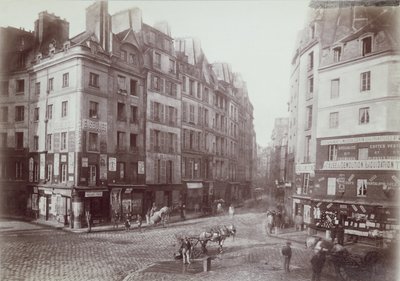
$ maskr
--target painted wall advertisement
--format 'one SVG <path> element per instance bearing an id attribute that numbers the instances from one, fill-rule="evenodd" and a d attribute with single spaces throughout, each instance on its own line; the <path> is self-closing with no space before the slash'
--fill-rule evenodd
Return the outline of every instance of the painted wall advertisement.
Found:
<path id="1" fill-rule="evenodd" d="M 138 174 L 145 174 L 145 166 L 144 161 L 138 161 Z"/>
<path id="2" fill-rule="evenodd" d="M 74 163 L 75 161 L 74 152 L 69 152 L 68 155 L 68 173 L 70 174 L 74 174 Z"/>
<path id="3" fill-rule="evenodd" d="M 40 154 L 40 179 L 43 180 L 45 179 L 45 154 Z"/>
<path id="4" fill-rule="evenodd" d="M 107 155 L 105 154 L 100 154 L 100 180 L 107 180 Z"/>
<path id="5" fill-rule="evenodd" d="M 111 171 L 115 172 L 116 170 L 116 158 L 112 157 L 110 157 L 109 160 L 109 171 Z"/>
<path id="6" fill-rule="evenodd" d="M 60 155 L 59 153 L 55 153 L 54 156 L 54 176 L 58 176 L 59 174 L 59 165 Z"/>

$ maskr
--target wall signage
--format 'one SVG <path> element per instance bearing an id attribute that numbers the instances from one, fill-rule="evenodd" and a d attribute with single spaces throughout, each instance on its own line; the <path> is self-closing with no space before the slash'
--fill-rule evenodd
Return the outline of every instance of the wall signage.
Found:
<path id="1" fill-rule="evenodd" d="M 103 195 L 101 191 L 97 192 L 85 192 L 85 197 L 102 197 L 102 195 Z"/>
<path id="2" fill-rule="evenodd" d="M 144 161 L 138 161 L 138 174 L 144 174 L 145 172 L 145 166 Z"/>
<path id="3" fill-rule="evenodd" d="M 295 168 L 295 170 L 296 174 L 307 173 L 313 173 L 315 169 L 315 164 L 313 163 L 311 164 L 297 164 Z"/>
<path id="4" fill-rule="evenodd" d="M 344 160 L 342 161 L 325 161 L 323 166 L 323 170 L 396 170 L 400 170 L 400 160 Z"/>
<path id="5" fill-rule="evenodd" d="M 86 157 L 82 157 L 82 167 L 88 167 L 88 158 Z"/>
<path id="6" fill-rule="evenodd" d="M 116 158 L 112 157 L 109 157 L 109 171 L 116 171 Z"/>
<path id="7" fill-rule="evenodd" d="M 370 136 L 351 138 L 333 139 L 327 140 L 323 140 L 321 141 L 321 145 L 328 145 L 347 144 L 358 143 L 379 142 L 399 142 L 400 140 L 400 135 L 382 135 L 380 136 Z"/>

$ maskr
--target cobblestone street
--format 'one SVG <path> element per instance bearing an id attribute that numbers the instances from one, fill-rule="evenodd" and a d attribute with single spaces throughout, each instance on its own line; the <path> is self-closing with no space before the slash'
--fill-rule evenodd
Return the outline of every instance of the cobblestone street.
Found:
<path id="1" fill-rule="evenodd" d="M 22 223 L 18 226 L 9 221 L 1 221 L 1 280 L 191 280 L 202 280 L 206 279 L 221 280 L 310 280 L 311 274 L 309 261 L 313 252 L 305 248 L 304 243 L 292 243 L 293 255 L 290 273 L 286 274 L 282 270 L 280 250 L 286 239 L 282 237 L 266 237 L 261 222 L 262 214 L 249 213 L 237 215 L 234 222 L 238 232 L 235 240 L 229 238 L 225 241 L 223 254 L 214 256 L 210 272 L 202 272 L 202 259 L 195 259 L 191 265 L 183 266 L 181 261 L 173 260 L 173 253 L 177 250 L 175 234 L 182 233 L 198 233 L 208 226 L 230 223 L 227 217 L 219 217 L 199 218 L 171 224 L 166 228 L 158 227 L 144 229 L 142 233 L 135 229 L 129 231 L 123 230 L 86 233 L 72 233 L 68 231 L 39 226 L 28 223 Z M 328 272 L 332 272 L 328 265 L 324 269 L 324 280 L 338 280 Z M 210 242 L 207 247 L 211 254 L 216 253 L 217 245 Z M 305 232 L 299 232 L 296 237 L 304 236 Z"/>

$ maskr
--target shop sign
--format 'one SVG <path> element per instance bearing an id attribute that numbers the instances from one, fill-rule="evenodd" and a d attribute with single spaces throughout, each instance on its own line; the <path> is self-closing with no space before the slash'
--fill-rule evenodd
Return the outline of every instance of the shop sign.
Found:
<path id="1" fill-rule="evenodd" d="M 44 190 L 44 194 L 51 195 L 52 195 L 52 191 L 50 190 Z"/>
<path id="2" fill-rule="evenodd" d="M 319 206 L 323 203 L 321 202 L 320 202 L 316 205 L 319 209 Z"/>
<path id="3" fill-rule="evenodd" d="M 36 193 L 37 195 L 38 191 L 38 187 L 34 186 L 36 187 L 33 187 L 33 193 Z"/>
<path id="4" fill-rule="evenodd" d="M 59 163 L 60 157 L 59 153 L 55 153 L 54 156 L 54 167 L 53 172 L 54 170 L 54 176 L 58 176 L 59 174 Z M 62 159 L 65 155 L 62 155 L 61 158 Z"/>
<path id="5" fill-rule="evenodd" d="M 88 158 L 86 157 L 82 157 L 82 167 L 88 167 Z"/>
<path id="6" fill-rule="evenodd" d="M 138 161 L 138 174 L 144 174 L 145 172 L 145 166 L 144 161 Z"/>
<path id="7" fill-rule="evenodd" d="M 29 159 L 29 182 L 33 182 L 33 171 L 34 161 L 32 157 L 30 158 Z"/>
<path id="8" fill-rule="evenodd" d="M 91 192 L 85 192 L 85 197 L 102 197 L 103 194 L 102 191 L 95 192 L 93 191 Z"/>
<path id="9" fill-rule="evenodd" d="M 74 180 L 74 176 L 70 175 L 68 178 L 68 181 L 73 182 Z"/>
<path id="10" fill-rule="evenodd" d="M 131 193 L 132 192 L 132 188 L 127 188 L 125 191 L 125 193 Z"/>
<path id="11" fill-rule="evenodd" d="M 338 187 L 338 191 L 341 192 L 345 192 L 345 185 L 343 184 L 339 184 Z"/>
<path id="12" fill-rule="evenodd" d="M 400 135 L 383 135 L 379 136 L 370 136 L 351 138 L 333 139 L 327 140 L 323 140 L 321 141 L 321 145 L 331 145 L 359 143 L 376 142 L 399 142 L 400 140 Z"/>
<path id="13" fill-rule="evenodd" d="M 45 154 L 40 154 L 40 179 L 43 179 L 41 180 L 45 179 Z"/>
<path id="14" fill-rule="evenodd" d="M 315 164 L 313 163 L 311 164 L 297 164 L 295 168 L 295 170 L 296 174 L 307 173 L 314 173 L 315 168 Z"/>
<path id="15" fill-rule="evenodd" d="M 340 209 L 347 209 L 347 205 L 343 204 L 340 204 Z"/>
<path id="16" fill-rule="evenodd" d="M 360 205 L 359 207 L 364 214 L 366 211 L 366 210 L 363 205 Z"/>
<path id="17" fill-rule="evenodd" d="M 68 160 L 69 158 L 68 165 L 68 173 L 70 174 L 74 174 L 74 167 L 75 157 L 74 152 L 69 152 L 68 155 Z"/>
<path id="18" fill-rule="evenodd" d="M 396 170 L 400 170 L 400 160 L 343 160 L 341 161 L 325 161 L 323 166 L 323 170 Z"/>
<path id="19" fill-rule="evenodd" d="M 346 180 L 345 178 L 345 174 L 339 174 L 337 179 L 337 183 L 340 184 L 344 184 Z"/>
<path id="20" fill-rule="evenodd" d="M 61 162 L 65 163 L 66 161 L 67 163 L 67 155 L 63 154 L 61 156 Z"/>
<path id="21" fill-rule="evenodd" d="M 109 171 L 111 171 L 115 172 L 116 170 L 116 158 L 113 157 L 109 157 Z"/>
<path id="22" fill-rule="evenodd" d="M 358 211 L 357 207 L 353 204 L 354 205 L 351 205 L 354 211 Z"/>
<path id="23" fill-rule="evenodd" d="M 105 154 L 100 154 L 100 180 L 107 180 L 107 155 Z"/>
<path id="24" fill-rule="evenodd" d="M 329 209 L 331 206 L 332 208 L 332 205 L 334 204 L 330 203 L 327 205 L 327 209 Z"/>

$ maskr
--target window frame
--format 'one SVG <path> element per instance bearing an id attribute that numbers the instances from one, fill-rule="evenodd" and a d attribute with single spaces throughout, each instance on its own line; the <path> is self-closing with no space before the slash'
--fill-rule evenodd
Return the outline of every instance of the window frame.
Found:
<path id="1" fill-rule="evenodd" d="M 328 161 L 337 161 L 338 150 L 338 146 L 336 145 L 329 145 L 328 148 Z"/>
<path id="2" fill-rule="evenodd" d="M 69 73 L 67 72 L 68 73 L 64 73 L 62 79 L 62 87 L 64 88 L 69 87 Z"/>
<path id="3" fill-rule="evenodd" d="M 90 152 L 98 152 L 99 150 L 99 134 L 97 133 L 92 132 L 88 132 L 88 137 L 87 150 Z"/>
<path id="4" fill-rule="evenodd" d="M 39 107 L 35 107 L 34 110 L 34 116 L 33 120 L 34 122 L 38 122 L 39 120 L 40 109 Z"/>
<path id="5" fill-rule="evenodd" d="M 89 101 L 89 118 L 95 119 L 99 119 L 99 113 L 98 115 L 99 109 L 99 103 L 95 101 Z M 92 108 L 93 105 L 96 108 Z"/>
<path id="6" fill-rule="evenodd" d="M 23 79 L 16 79 L 16 85 L 15 90 L 16 88 L 16 93 L 17 95 L 24 94 L 25 90 L 25 79 L 21 78 Z"/>
<path id="7" fill-rule="evenodd" d="M 360 74 L 360 92 L 367 92 L 371 90 L 371 71 L 365 71 Z"/>
<path id="8" fill-rule="evenodd" d="M 339 97 L 340 95 L 340 78 L 336 78 L 331 80 L 331 86 L 330 99 L 335 99 Z M 334 85 L 337 83 L 337 86 Z"/>
<path id="9" fill-rule="evenodd" d="M 25 118 L 25 106 L 24 106 L 19 105 L 15 106 L 15 122 L 24 122 Z"/>
<path id="10" fill-rule="evenodd" d="M 329 128 L 331 129 L 338 128 L 339 126 L 339 112 L 331 112 L 329 116 Z"/>
<path id="11" fill-rule="evenodd" d="M 370 123 L 370 107 L 364 107 L 359 109 L 359 125 L 365 125 Z"/>
<path id="12" fill-rule="evenodd" d="M 62 101 L 61 108 L 61 116 L 62 118 L 67 117 L 68 113 L 68 101 Z"/>
<path id="13" fill-rule="evenodd" d="M 64 151 L 67 150 L 67 146 L 68 136 L 67 132 L 61 132 L 60 141 L 60 150 Z"/>
<path id="14" fill-rule="evenodd" d="M 99 74 L 91 72 L 89 74 L 89 86 L 92 87 L 99 88 Z"/>

